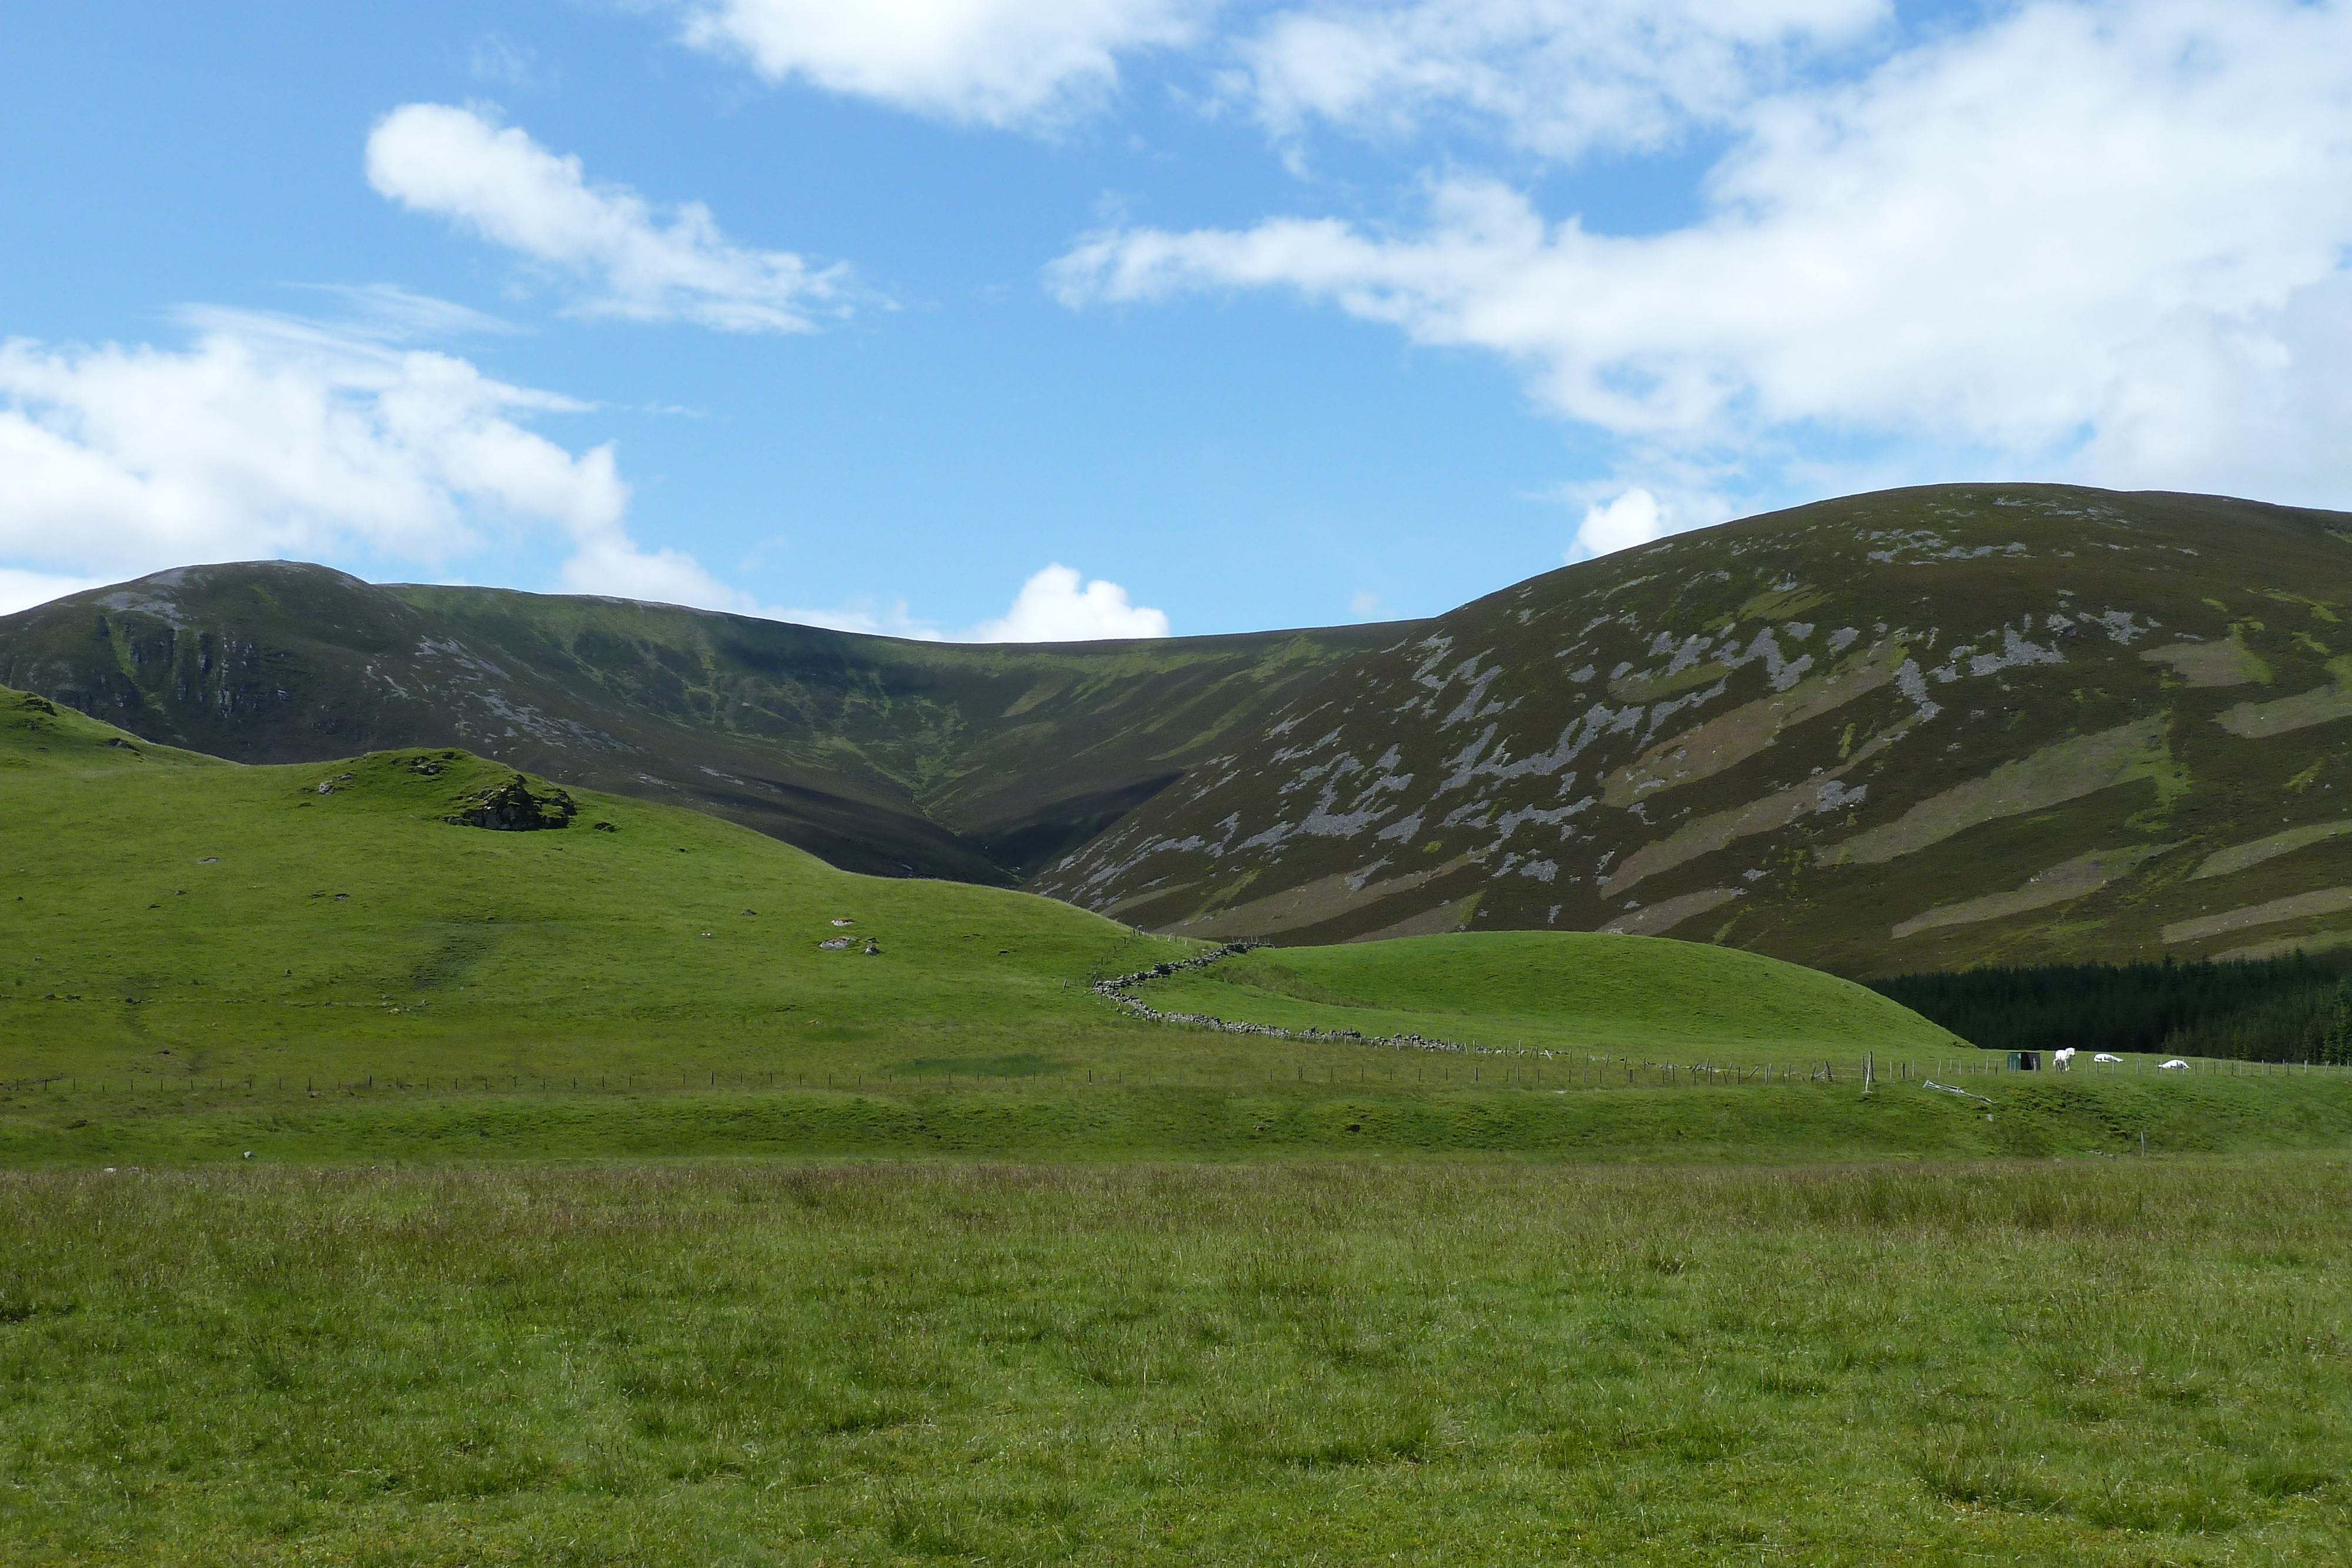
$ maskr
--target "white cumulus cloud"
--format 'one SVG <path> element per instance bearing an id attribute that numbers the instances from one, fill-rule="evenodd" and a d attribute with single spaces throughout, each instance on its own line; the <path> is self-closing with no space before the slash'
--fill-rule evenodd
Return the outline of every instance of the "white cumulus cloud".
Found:
<path id="1" fill-rule="evenodd" d="M 574 453 L 526 426 L 534 416 L 578 409 L 569 399 L 495 381 L 466 360 L 296 319 L 208 309 L 191 313 L 198 339 L 188 350 L 134 347 L 59 348 L 17 339 L 0 345 L 0 597 L 28 603 L 88 586 L 188 563 L 277 557 L 317 559 L 358 555 L 435 567 L 533 532 L 551 532 L 570 549 L 563 581 L 575 589 L 730 609 L 749 609 L 742 596 L 676 551 L 641 551 L 624 525 L 629 494 L 608 444 Z"/>
<path id="2" fill-rule="evenodd" d="M 1055 119 L 1098 99 L 1116 84 L 1121 53 L 1189 43 L 1217 0 L 710 0 L 688 6 L 684 37 L 692 44 L 740 56 L 769 79 L 802 78 L 822 88 L 949 120 L 1005 126 Z"/>
<path id="3" fill-rule="evenodd" d="M 1402 137 L 1424 130 L 1430 121 L 1464 121 L 1547 156 L 1572 158 L 1596 146 L 1646 149 L 1670 141 L 1695 125 L 1720 121 L 1790 75 L 1793 65 L 1881 27 L 1892 15 L 1890 0 L 1417 0 L 1403 5 L 1321 4 L 1279 12 L 1238 47 L 1243 67 L 1230 78 L 1230 88 L 1278 132 L 1292 133 L 1318 120 L 1352 131 Z"/>
<path id="4" fill-rule="evenodd" d="M 1056 563 L 1049 565 L 1024 581 L 1006 616 L 975 626 L 961 640 L 982 643 L 1041 643 L 1165 637 L 1170 634 L 1169 619 L 1160 610 L 1133 605 L 1125 588 L 1102 579 L 1083 583 L 1080 572 Z"/>
<path id="5" fill-rule="evenodd" d="M 810 330 L 818 313 L 839 311 L 846 285 L 840 268 L 815 269 L 794 253 L 745 248 L 728 241 L 702 204 L 684 202 L 666 216 L 626 187 L 589 183 L 577 158 L 553 154 L 519 128 L 499 125 L 471 109 L 418 102 L 395 110 L 376 125 L 366 144 L 367 178 L 377 193 L 415 211 L 438 215 L 573 280 L 578 312 L 646 321 L 682 319 L 732 332 Z"/>
<path id="6" fill-rule="evenodd" d="M 1621 237 L 1545 216 L 1525 193 L 1466 174 L 1433 181 L 1423 230 L 1397 235 L 1328 218 L 1276 218 L 1239 230 L 1119 229 L 1087 236 L 1054 267 L 1049 279 L 1066 302 L 1150 299 L 1202 289 L 1280 287 L 1433 344 L 1475 346 L 1508 358 L 1554 409 L 1698 480 L 1841 442 L 1873 455 L 1897 442 L 1916 477 L 1948 477 L 1955 462 L 2120 484 L 2251 489 L 2279 499 L 2339 499 L 2352 477 L 2352 446 L 2339 439 L 2352 398 L 2336 369 L 2352 340 L 2352 11 L 2337 3 L 2042 0 L 1896 54 L 1853 82 L 1791 89 L 1741 108 L 1736 143 L 1708 176 L 1701 218 L 1662 235 Z"/>
<path id="7" fill-rule="evenodd" d="M 1657 498 L 1647 489 L 1634 486 L 1609 502 L 1589 505 L 1569 554 L 1573 560 L 1608 554 L 1653 541 L 1670 531 Z"/>

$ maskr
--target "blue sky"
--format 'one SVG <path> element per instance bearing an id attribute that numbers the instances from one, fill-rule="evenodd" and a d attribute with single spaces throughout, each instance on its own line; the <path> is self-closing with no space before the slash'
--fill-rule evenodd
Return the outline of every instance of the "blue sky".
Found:
<path id="1" fill-rule="evenodd" d="M 625 594 L 908 634 L 1015 638 L 1221 631 L 1427 614 L 1580 557 L 1770 507 L 1895 484 L 2018 476 L 2347 505 L 2352 330 L 2352 18 L 2336 4 L 1891 5 L 1883 0 L 1317 0 L 1220 6 L 1202 0 L 542 0 L 538 4 L 20 7 L 0 61 L 0 609 L 188 561 L 292 556 L 371 576 Z"/>

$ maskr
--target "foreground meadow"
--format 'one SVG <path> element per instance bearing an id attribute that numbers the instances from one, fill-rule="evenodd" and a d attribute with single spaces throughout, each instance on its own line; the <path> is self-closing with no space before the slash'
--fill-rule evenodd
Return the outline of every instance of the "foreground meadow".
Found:
<path id="1" fill-rule="evenodd" d="M 2318 1154 L 1792 1170 L 1351 1163 L 1207 1166 L 773 1166 L 15 1175 L 0 1183 L 0 1562 L 168 1563 L 2302 1563 L 2352 1559 L 2352 1161 Z"/>

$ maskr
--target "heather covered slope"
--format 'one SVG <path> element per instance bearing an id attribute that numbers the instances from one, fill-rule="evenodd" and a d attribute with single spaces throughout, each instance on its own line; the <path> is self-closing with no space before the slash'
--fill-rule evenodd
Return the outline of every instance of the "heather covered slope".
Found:
<path id="1" fill-rule="evenodd" d="M 157 741 L 254 763 L 322 761 L 374 748 L 457 746 L 562 781 L 709 810 L 803 847 L 846 869 L 1007 884 L 1083 841 L 1333 665 L 1393 632 L 1364 628 L 1093 644 L 971 646 L 878 638 L 634 601 L 541 596 L 487 589 L 376 586 L 314 565 L 268 562 L 180 569 L 0 618 L 0 679 Z"/>
<path id="2" fill-rule="evenodd" d="M 1406 631 L 1034 881 L 1034 887 L 1157 929 L 1200 936 L 1276 936 L 1287 945 L 1467 929 L 1612 930 L 1726 943 L 1851 974 L 2138 956 L 2243 955 L 2352 942 L 2352 793 L 2338 800 L 2352 721 L 2352 517 L 2214 498 L 2034 486 L 1924 487 L 1830 502 L 1685 536 L 1545 575 Z"/>

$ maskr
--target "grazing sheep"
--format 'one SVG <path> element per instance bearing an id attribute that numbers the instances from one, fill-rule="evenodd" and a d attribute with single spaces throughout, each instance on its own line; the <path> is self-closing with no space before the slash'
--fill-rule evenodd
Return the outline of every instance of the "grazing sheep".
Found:
<path id="1" fill-rule="evenodd" d="M 2116 1054 L 2105 1052 L 2095 1053 L 2094 1060 L 2095 1063 L 2106 1064 L 2120 1064 L 2123 1059 Z"/>
<path id="2" fill-rule="evenodd" d="M 2175 1058 L 2165 1061 L 2159 1064 L 2159 1070 L 2185 1070 L 2189 1069 L 2189 1064 L 2185 1060 Z"/>

